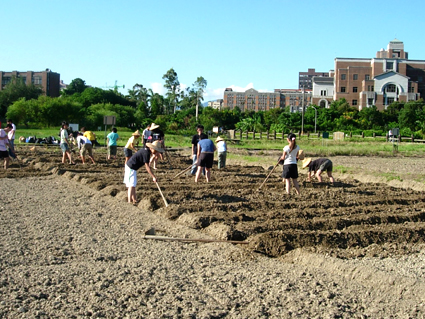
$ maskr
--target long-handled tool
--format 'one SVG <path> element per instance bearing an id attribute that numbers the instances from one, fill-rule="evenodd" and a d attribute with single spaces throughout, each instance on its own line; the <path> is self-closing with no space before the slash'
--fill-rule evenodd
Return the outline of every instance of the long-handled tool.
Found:
<path id="1" fill-rule="evenodd" d="M 177 238 L 162 236 L 149 235 L 145 235 L 144 234 L 143 239 L 150 239 L 161 240 L 172 241 L 191 242 L 206 242 L 204 243 L 215 242 L 227 243 L 238 244 L 249 244 L 248 242 L 244 241 L 225 240 L 207 239 L 199 239 L 181 238 Z"/>
<path id="2" fill-rule="evenodd" d="M 163 194 L 160 188 L 160 187 L 156 181 L 156 185 L 161 195 L 166 207 L 168 207 L 168 203 Z"/>
<path id="3" fill-rule="evenodd" d="M 193 164 L 190 165 L 190 166 L 174 176 L 173 178 L 175 178 L 181 175 L 186 172 L 190 169 L 192 168 Z"/>
<path id="4" fill-rule="evenodd" d="M 280 159 L 278 162 L 273 168 L 264 181 L 258 189 L 257 191 L 259 191 L 265 183 L 276 168 L 279 164 L 280 163 Z"/>

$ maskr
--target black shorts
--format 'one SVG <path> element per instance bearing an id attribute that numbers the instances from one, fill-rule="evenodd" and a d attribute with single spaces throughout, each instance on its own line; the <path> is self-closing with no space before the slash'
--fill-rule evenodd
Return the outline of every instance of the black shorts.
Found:
<path id="1" fill-rule="evenodd" d="M 9 158 L 9 154 L 8 151 L 0 151 L 0 159 L 7 158 Z"/>
<path id="2" fill-rule="evenodd" d="M 199 158 L 198 161 L 198 166 L 209 168 L 212 168 L 213 164 L 214 153 L 201 153 Z"/>
<path id="3" fill-rule="evenodd" d="M 125 157 L 131 157 L 132 155 L 133 154 L 131 149 L 125 148 L 124 149 L 124 153 Z"/>
<path id="4" fill-rule="evenodd" d="M 289 165 L 284 165 L 283 170 L 282 177 L 286 179 L 292 178 L 293 179 L 297 179 L 298 177 L 298 168 L 297 164 L 287 164 Z"/>

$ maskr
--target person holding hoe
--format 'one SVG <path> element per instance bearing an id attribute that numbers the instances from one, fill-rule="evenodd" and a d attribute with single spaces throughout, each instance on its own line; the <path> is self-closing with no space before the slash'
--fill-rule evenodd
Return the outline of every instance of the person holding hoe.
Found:
<path id="1" fill-rule="evenodd" d="M 311 183 L 311 176 L 312 178 L 315 174 L 320 184 L 322 182 L 322 178 L 321 176 L 322 172 L 326 170 L 328 176 L 332 184 L 334 183 L 334 179 L 332 175 L 333 166 L 332 161 L 326 158 L 320 158 L 313 161 L 312 162 L 312 158 L 305 158 L 303 161 L 303 165 L 302 167 L 303 169 L 308 167 L 309 168 L 307 180 Z"/>
<path id="2" fill-rule="evenodd" d="M 134 205 L 138 204 L 137 203 L 136 190 L 137 180 L 137 170 L 144 165 L 146 170 L 152 178 L 154 183 L 157 183 L 157 180 L 151 169 L 149 165 L 151 154 L 154 155 L 158 153 L 163 153 L 164 151 L 159 141 L 156 141 L 152 143 L 146 143 L 146 148 L 143 148 L 138 151 L 126 162 L 125 166 L 124 181 L 123 181 L 128 189 L 128 202 Z"/>
<path id="3" fill-rule="evenodd" d="M 282 176 L 285 182 L 286 186 L 286 192 L 289 196 L 290 193 L 291 185 L 290 179 L 292 179 L 293 184 L 298 195 L 300 194 L 300 190 L 299 185 L 297 180 L 298 178 L 298 170 L 297 161 L 299 154 L 300 149 L 296 142 L 296 134 L 290 133 L 287 138 L 288 145 L 283 148 L 283 154 L 279 160 L 284 162 Z"/>

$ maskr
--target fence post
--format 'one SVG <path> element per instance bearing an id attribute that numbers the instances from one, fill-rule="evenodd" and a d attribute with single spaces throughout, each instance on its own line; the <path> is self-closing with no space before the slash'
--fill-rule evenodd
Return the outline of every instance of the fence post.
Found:
<path id="1" fill-rule="evenodd" d="M 389 133 L 386 133 L 386 142 L 389 142 Z"/>
<path id="2" fill-rule="evenodd" d="M 362 137 L 363 139 L 364 137 L 364 133 L 363 131 L 361 135 Z"/>
<path id="3" fill-rule="evenodd" d="M 255 140 L 255 130 L 253 130 L 253 140 Z"/>
<path id="4" fill-rule="evenodd" d="M 307 134 L 307 137 L 310 138 L 310 132 L 308 130 Z"/>
<path id="5" fill-rule="evenodd" d="M 267 130 L 267 140 L 269 140 L 269 130 Z"/>
<path id="6" fill-rule="evenodd" d="M 401 133 L 398 137 L 398 142 L 401 143 Z"/>
<path id="7" fill-rule="evenodd" d="M 350 131 L 350 138 L 352 138 L 352 131 Z"/>
<path id="8" fill-rule="evenodd" d="M 299 131 L 298 136 L 300 140 L 301 138 L 301 131 Z"/>
<path id="9" fill-rule="evenodd" d="M 377 133 L 373 132 L 373 138 L 376 138 L 376 134 Z"/>
<path id="10" fill-rule="evenodd" d="M 286 141 L 285 140 L 284 135 L 285 137 L 284 131 L 282 131 L 282 142 Z"/>
<path id="11" fill-rule="evenodd" d="M 240 138 L 238 139 L 242 140 L 242 130 L 240 130 L 239 133 Z"/>
<path id="12" fill-rule="evenodd" d="M 262 138 L 262 130 L 261 132 L 260 130 L 259 135 L 260 141 Z"/>
<path id="13" fill-rule="evenodd" d="M 414 135 L 412 133 L 411 138 L 411 142 L 414 142 Z"/>
<path id="14" fill-rule="evenodd" d="M 320 138 L 320 133 L 319 131 L 317 137 Z"/>
<path id="15" fill-rule="evenodd" d="M 274 132 L 273 137 L 274 140 L 276 140 L 276 130 L 272 131 Z"/>
<path id="16" fill-rule="evenodd" d="M 248 129 L 246 132 L 246 139 L 248 139 Z"/>

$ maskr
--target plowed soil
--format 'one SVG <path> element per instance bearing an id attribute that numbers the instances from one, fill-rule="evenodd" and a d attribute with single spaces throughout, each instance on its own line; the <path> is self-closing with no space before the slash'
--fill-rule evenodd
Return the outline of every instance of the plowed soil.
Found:
<path id="1" fill-rule="evenodd" d="M 425 194 L 421 189 L 423 182 L 405 180 L 403 185 L 394 185 L 394 179 L 386 182 L 376 175 L 380 172 L 393 172 L 395 167 L 403 167 L 402 172 L 406 177 L 425 164 L 425 158 L 408 160 L 401 158 L 378 159 L 337 157 L 333 158 L 334 168 L 339 166 L 352 167 L 353 171 L 334 171 L 335 185 L 328 184 L 325 176 L 323 184 L 306 182 L 306 172 L 299 167 L 301 195 L 286 195 L 281 177 L 282 166 L 278 167 L 259 191 L 260 186 L 272 168 L 258 165 L 236 165 L 232 162 L 225 168 L 219 171 L 214 164 L 211 183 L 206 183 L 203 177 L 199 183 L 194 183 L 194 177 L 185 173 L 177 177 L 173 177 L 191 165 L 189 150 L 177 151 L 169 150 L 166 159 L 160 163 L 155 173 L 162 191 L 169 205 L 167 208 L 157 188 L 143 168 L 138 172 L 139 180 L 137 191 L 140 201 L 138 205 L 141 210 L 151 210 L 161 216 L 192 228 L 204 231 L 218 239 L 247 241 L 246 249 L 259 252 L 272 257 L 282 256 L 292 250 L 299 248 L 343 258 L 357 258 L 363 256 L 385 256 L 412 252 L 416 244 L 423 243 L 425 238 Z M 35 151 L 20 147 L 20 161 L 13 161 L 8 171 L 0 169 L 0 178 L 19 178 L 57 174 L 87 185 L 96 190 L 115 197 L 117 201 L 126 201 L 127 192 L 123 182 L 124 162 L 122 154 L 118 161 L 107 161 L 103 148 L 95 150 L 96 165 L 80 163 L 77 159 L 77 165 L 61 164 L 61 153 L 58 147 L 36 147 Z M 395 182 L 402 182 L 400 176 Z M 277 158 L 273 153 L 268 155 Z"/>

